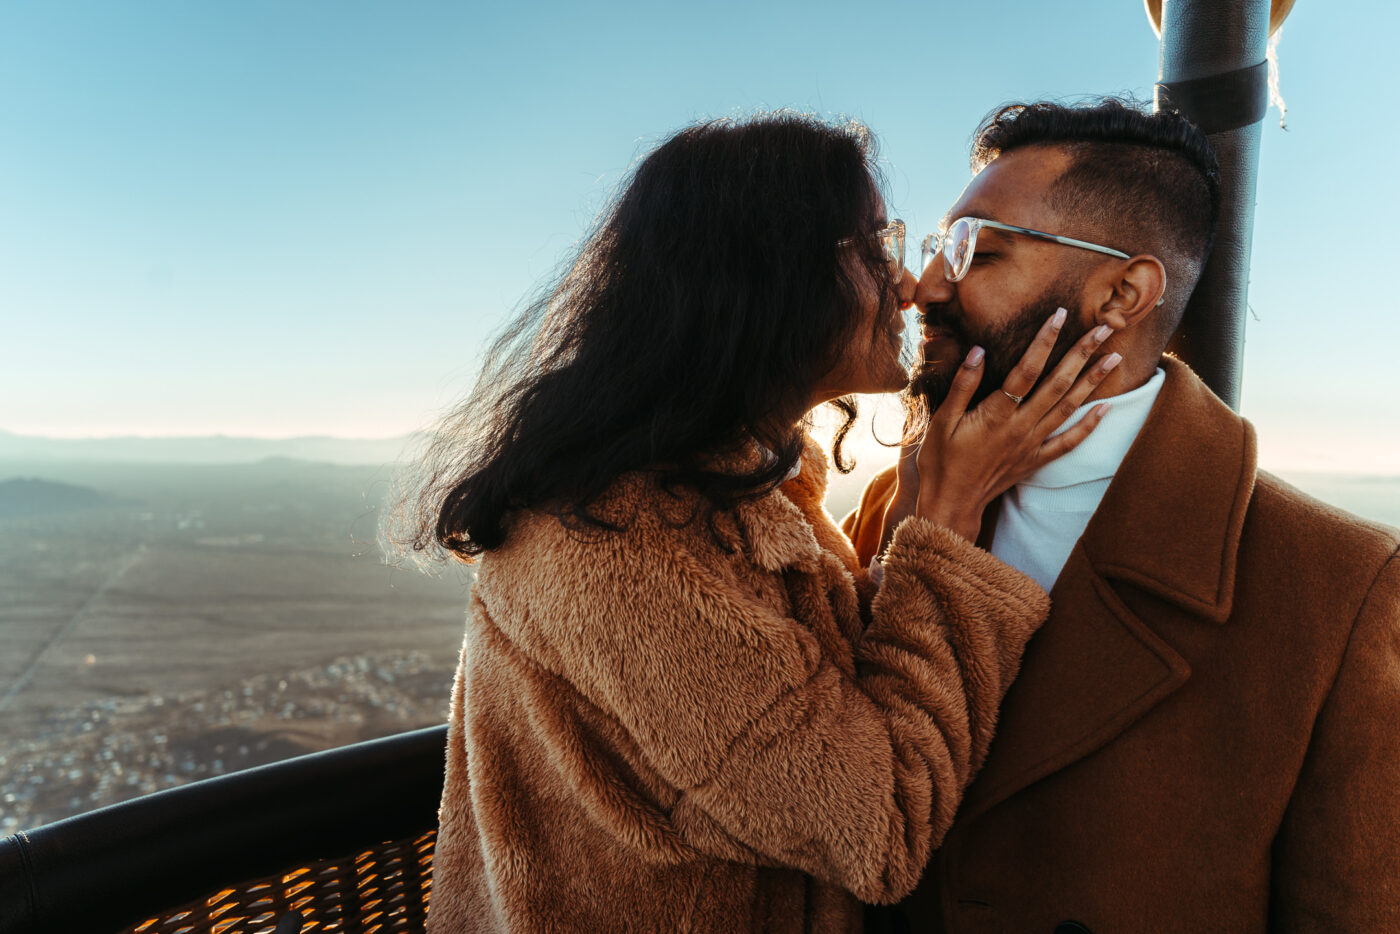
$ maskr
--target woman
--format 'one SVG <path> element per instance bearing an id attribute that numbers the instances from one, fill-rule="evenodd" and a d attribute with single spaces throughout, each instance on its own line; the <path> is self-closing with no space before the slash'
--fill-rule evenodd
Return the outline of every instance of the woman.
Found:
<path id="1" fill-rule="evenodd" d="M 526 312 L 493 350 L 473 398 L 435 443 L 417 547 L 439 546 L 480 563 L 452 708 L 429 928 L 435 934 L 482 930 L 847 930 L 860 925 L 857 899 L 887 903 L 911 891 L 988 747 L 999 702 L 1049 601 L 1033 582 L 972 545 L 983 506 L 1016 479 L 1083 440 L 1097 417 L 1047 443 L 1058 401 L 1081 402 L 1104 375 L 1097 366 L 1062 399 L 1044 387 L 1023 404 L 1047 416 L 1030 436 L 1013 437 L 994 419 L 959 411 L 979 379 L 979 358 L 971 354 L 919 453 L 920 495 L 917 513 L 898 528 L 883 563 L 883 584 L 873 582 L 823 508 L 827 459 L 802 430 L 809 410 L 852 393 L 898 391 L 908 379 L 900 358 L 902 314 L 914 282 L 902 265 L 902 232 L 887 223 L 866 130 L 784 114 L 690 126 L 643 159 L 560 283 Z M 1037 375 L 1058 330 L 1050 321 L 1025 362 Z M 1060 367 L 1073 378 L 1096 345 L 1087 340 Z"/>

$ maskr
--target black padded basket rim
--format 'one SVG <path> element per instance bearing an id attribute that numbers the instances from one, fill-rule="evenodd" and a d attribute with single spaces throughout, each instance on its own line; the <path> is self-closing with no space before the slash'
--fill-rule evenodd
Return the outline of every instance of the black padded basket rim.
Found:
<path id="1" fill-rule="evenodd" d="M 336 854 L 352 854 L 381 842 L 411 838 L 435 828 L 445 760 L 446 726 L 437 726 L 303 756 L 174 788 L 56 822 L 0 841 L 0 934 L 111 934 L 228 886 L 231 881 L 265 878 L 287 867 L 316 862 Z"/>

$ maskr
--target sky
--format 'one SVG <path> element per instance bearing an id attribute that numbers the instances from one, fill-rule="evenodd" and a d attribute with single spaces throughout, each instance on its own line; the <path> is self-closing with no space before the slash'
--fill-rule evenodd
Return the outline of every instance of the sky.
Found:
<path id="1" fill-rule="evenodd" d="M 807 2 L 493 4 L 404 2 L 0 2 L 0 430 L 68 438 L 127 434 L 387 437 L 420 429 L 469 389 L 487 339 L 569 254 L 627 170 L 668 133 L 694 120 L 780 107 L 860 118 L 879 135 L 893 212 L 907 220 L 916 244 L 966 184 L 969 134 L 987 111 L 1008 100 L 1128 92 L 1150 99 L 1159 44 L 1136 0 L 931 2 L 866 5 Z M 1400 6 L 1365 0 L 1337 6 L 1301 0 L 1284 27 L 1279 48 L 1288 130 L 1270 110 L 1261 149 L 1241 412 L 1257 424 L 1265 467 L 1400 474 L 1395 253 L 1400 244 L 1400 184 L 1390 166 L 1400 133 L 1385 107 L 1396 73 L 1388 43 L 1400 27 Z"/>

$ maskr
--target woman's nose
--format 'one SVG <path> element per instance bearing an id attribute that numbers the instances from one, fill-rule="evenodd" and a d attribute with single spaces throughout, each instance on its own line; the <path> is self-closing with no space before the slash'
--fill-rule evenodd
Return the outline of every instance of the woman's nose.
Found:
<path id="1" fill-rule="evenodd" d="M 896 291 L 901 311 L 914 303 L 918 282 L 910 270 L 901 266 L 900 276 L 896 284 Z"/>

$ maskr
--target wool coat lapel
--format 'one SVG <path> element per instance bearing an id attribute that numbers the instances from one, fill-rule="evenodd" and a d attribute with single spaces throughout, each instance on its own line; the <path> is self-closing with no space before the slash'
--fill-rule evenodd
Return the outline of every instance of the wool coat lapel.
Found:
<path id="1" fill-rule="evenodd" d="M 1129 588 L 1145 592 L 1211 625 L 1224 624 L 1231 611 L 1236 554 L 1256 473 L 1253 430 L 1173 358 L 1163 358 L 1167 379 L 1152 412 L 1051 592 L 1052 615 L 1027 648 L 1020 675 L 1006 697 L 987 763 L 963 802 L 961 825 L 1026 787 L 1103 747 L 1190 679 L 1190 668 L 1180 654 L 1154 631 L 1152 619 L 1135 614 L 1122 597 Z M 1189 425 L 1208 429 L 1187 434 Z"/>

